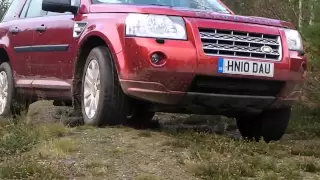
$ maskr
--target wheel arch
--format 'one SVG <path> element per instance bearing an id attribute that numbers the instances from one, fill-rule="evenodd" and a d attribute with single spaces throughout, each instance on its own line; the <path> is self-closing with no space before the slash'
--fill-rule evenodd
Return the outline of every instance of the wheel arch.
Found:
<path id="1" fill-rule="evenodd" d="M 14 84 L 15 82 L 16 76 L 15 78 L 14 68 L 12 67 L 12 63 L 10 57 L 10 56 L 6 48 L 6 47 L 0 45 L 0 64 L 1 64 L 5 62 L 6 62 L 10 65 L 8 66 L 11 66 L 13 78 L 14 80 Z"/>
<path id="2" fill-rule="evenodd" d="M 77 53 L 76 59 L 74 63 L 73 84 L 72 88 L 73 104 L 76 109 L 80 108 L 81 106 L 81 90 L 80 92 L 81 86 L 82 77 L 84 70 L 84 66 L 86 62 L 86 59 L 89 54 L 93 48 L 100 46 L 106 46 L 108 49 L 112 58 L 112 60 L 115 65 L 117 73 L 119 73 L 119 65 L 117 60 L 116 51 L 107 37 L 103 34 L 99 32 L 91 32 L 81 39 L 77 49 L 79 49 Z"/>
<path id="3" fill-rule="evenodd" d="M 2 46 L 0 46 L 0 63 L 6 62 L 10 62 L 9 54 L 8 53 L 6 49 Z"/>

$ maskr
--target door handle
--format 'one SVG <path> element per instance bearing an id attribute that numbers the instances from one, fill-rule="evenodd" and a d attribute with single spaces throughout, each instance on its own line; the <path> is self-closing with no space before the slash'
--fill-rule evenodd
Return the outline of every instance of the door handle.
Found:
<path id="1" fill-rule="evenodd" d="M 43 25 L 39 26 L 37 26 L 36 29 L 36 31 L 41 32 L 42 32 L 46 31 L 46 27 Z"/>
<path id="2" fill-rule="evenodd" d="M 13 34 L 17 34 L 19 32 L 19 28 L 15 26 L 16 27 L 11 27 L 9 30 L 9 32 Z"/>

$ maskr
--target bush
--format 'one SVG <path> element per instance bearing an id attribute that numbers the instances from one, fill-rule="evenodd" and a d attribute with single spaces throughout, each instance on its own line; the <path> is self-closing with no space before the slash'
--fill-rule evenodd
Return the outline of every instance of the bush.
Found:
<path id="1" fill-rule="evenodd" d="M 304 86 L 304 95 L 301 102 L 296 105 L 293 110 L 293 118 L 290 124 L 288 131 L 289 133 L 293 133 L 301 137 L 305 138 L 320 137 L 320 121 L 318 120 L 320 116 L 320 54 L 320 23 L 310 26 L 302 30 L 302 34 L 304 38 L 305 42 L 305 46 L 308 57 L 308 69 L 309 71 L 307 80 Z"/>
<path id="2" fill-rule="evenodd" d="M 303 105 L 309 107 L 312 112 L 316 112 L 319 111 L 320 105 L 320 60 L 320 23 L 312 26 L 310 26 L 306 28 L 302 31 L 305 42 L 306 40 L 305 46 L 308 57 L 308 69 L 309 71 L 308 78 L 304 87 L 305 96 L 304 98 Z"/>

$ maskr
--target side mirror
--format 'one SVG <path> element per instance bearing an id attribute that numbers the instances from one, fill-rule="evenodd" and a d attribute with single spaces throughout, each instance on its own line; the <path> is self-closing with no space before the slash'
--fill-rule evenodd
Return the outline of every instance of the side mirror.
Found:
<path id="1" fill-rule="evenodd" d="M 74 14 L 76 14 L 78 11 L 78 7 L 76 6 L 71 5 L 71 0 L 43 0 L 42 5 L 42 10 L 47 11 L 61 13 L 70 12 Z"/>

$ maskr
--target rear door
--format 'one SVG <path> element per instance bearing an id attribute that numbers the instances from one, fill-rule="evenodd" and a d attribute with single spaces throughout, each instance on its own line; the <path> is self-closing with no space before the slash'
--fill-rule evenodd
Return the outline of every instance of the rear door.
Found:
<path id="1" fill-rule="evenodd" d="M 33 79 L 31 75 L 31 68 L 29 63 L 30 57 L 30 47 L 33 43 L 33 33 L 32 29 L 33 23 L 30 21 L 23 19 L 19 19 L 20 12 L 25 10 L 21 8 L 26 4 L 26 0 L 13 0 L 9 8 L 3 18 L 0 27 L 2 41 L 9 41 L 7 44 L 9 45 L 7 49 L 9 55 L 11 65 L 14 72 L 14 76 L 16 83 L 16 87 L 30 87 Z M 4 39 L 5 36 L 9 39 Z M 6 33 L 6 35 L 2 33 Z"/>

